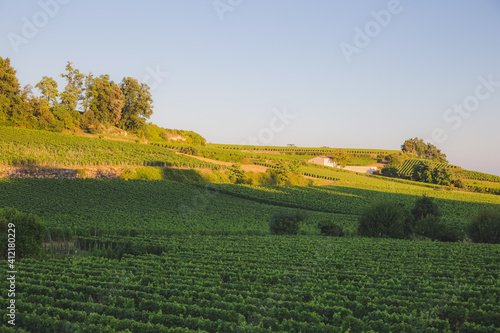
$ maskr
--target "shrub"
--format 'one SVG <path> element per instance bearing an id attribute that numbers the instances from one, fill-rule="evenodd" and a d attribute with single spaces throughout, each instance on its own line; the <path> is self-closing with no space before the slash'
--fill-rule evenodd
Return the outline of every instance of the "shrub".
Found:
<path id="1" fill-rule="evenodd" d="M 8 229 L 15 229 L 15 253 L 16 259 L 31 257 L 39 257 L 42 252 L 42 244 L 46 231 L 44 224 L 41 223 L 36 215 L 22 213 L 13 208 L 4 208 L 0 210 L 0 255 L 3 259 L 7 257 L 8 237 Z M 15 227 L 8 226 L 12 223 Z"/>
<path id="2" fill-rule="evenodd" d="M 415 233 L 419 234 L 415 230 L 416 225 L 418 221 L 426 218 L 430 216 L 437 217 L 437 221 L 441 215 L 441 213 L 438 207 L 435 203 L 432 198 L 423 195 L 423 197 L 417 199 L 415 203 L 407 220 L 406 231 L 408 234 Z"/>
<path id="3" fill-rule="evenodd" d="M 454 242 L 460 240 L 460 235 L 459 231 L 455 228 L 446 224 L 441 220 L 439 216 L 429 215 L 425 217 L 418 220 L 415 226 L 414 231 L 416 235 L 425 237 L 430 239 L 435 240 L 446 242 Z"/>
<path id="4" fill-rule="evenodd" d="M 269 225 L 271 234 L 276 235 L 297 235 L 299 230 L 300 224 L 304 219 L 303 215 L 296 213 L 295 214 L 289 213 L 280 213 L 272 216 Z"/>
<path id="5" fill-rule="evenodd" d="M 433 199 L 425 195 L 424 194 L 421 198 L 417 199 L 413 208 L 411 211 L 411 214 L 415 220 L 422 219 L 431 216 L 440 217 L 441 213 L 438 207 L 433 200 Z"/>
<path id="6" fill-rule="evenodd" d="M 405 238 L 406 234 L 405 232 L 406 212 L 403 205 L 392 202 L 379 201 L 374 203 L 364 210 L 359 220 L 358 234 L 361 236 L 374 237 Z"/>
<path id="7" fill-rule="evenodd" d="M 344 236 L 344 233 L 341 227 L 328 221 L 323 221 L 318 224 L 321 234 L 328 236 L 340 237 Z"/>
<path id="8" fill-rule="evenodd" d="M 468 235 L 474 242 L 483 243 L 491 243 L 496 244 L 500 243 L 500 209 L 485 208 L 480 211 L 477 215 L 472 218 L 470 223 L 467 226 L 466 231 Z"/>

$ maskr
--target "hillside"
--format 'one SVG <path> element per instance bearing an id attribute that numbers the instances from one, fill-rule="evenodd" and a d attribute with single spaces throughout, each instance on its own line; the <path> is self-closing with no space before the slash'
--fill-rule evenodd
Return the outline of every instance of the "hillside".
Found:
<path id="1" fill-rule="evenodd" d="M 44 259 L 16 259 L 15 266 L 20 277 L 16 284 L 17 324 L 28 331 L 87 332 L 137 331 L 172 332 L 280 331 L 341 332 L 348 331 L 456 331 L 456 327 L 477 332 L 495 331 L 500 326 L 498 288 L 499 268 L 495 260 L 500 254 L 499 244 L 475 244 L 466 239 L 466 225 L 484 208 L 500 208 L 500 196 L 467 192 L 452 187 L 355 172 L 308 163 L 311 158 L 338 153 L 340 149 L 231 146 L 128 142 L 104 136 L 100 138 L 0 126 L 0 169 L 6 170 L 0 178 L 0 207 L 10 207 L 36 215 L 46 227 L 43 237 Z M 466 241 L 445 243 L 405 239 L 357 237 L 360 217 L 375 202 L 395 202 L 409 212 L 422 195 L 432 198 L 441 211 L 444 225 Z M 343 149 L 352 164 L 365 165 L 377 164 L 394 151 Z M 297 235 L 270 235 L 270 222 L 277 216 L 299 216 L 302 220 Z M 328 237 L 323 235 L 319 226 L 325 222 L 337 225 L 346 237 Z M 483 180 L 468 180 L 496 187 L 495 179 L 474 172 L 459 171 Z M 5 279 L 0 286 L 9 289 Z"/>

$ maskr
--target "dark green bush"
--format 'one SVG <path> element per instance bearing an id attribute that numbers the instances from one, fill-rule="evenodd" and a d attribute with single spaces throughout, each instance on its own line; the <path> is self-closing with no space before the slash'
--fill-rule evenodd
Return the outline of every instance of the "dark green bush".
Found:
<path id="1" fill-rule="evenodd" d="M 374 203 L 364 210 L 359 220 L 358 234 L 361 236 L 374 237 L 405 238 L 406 212 L 402 205 L 394 202 L 379 201 Z"/>
<path id="2" fill-rule="evenodd" d="M 435 203 L 432 198 L 423 195 L 421 198 L 417 199 L 413 208 L 410 212 L 415 220 L 422 219 L 431 216 L 440 217 L 441 213 L 438 207 Z"/>
<path id="3" fill-rule="evenodd" d="M 3 259 L 7 257 L 8 237 L 8 229 L 15 229 L 15 259 L 40 256 L 42 252 L 42 243 L 44 239 L 46 230 L 44 224 L 41 223 L 36 215 L 22 213 L 13 208 L 4 208 L 0 210 L 0 255 Z M 8 225 L 12 223 L 14 227 Z"/>
<path id="4" fill-rule="evenodd" d="M 414 234 L 419 234 L 415 229 L 417 224 L 420 220 L 425 219 L 430 216 L 437 218 L 432 221 L 439 221 L 439 217 L 442 215 L 438 207 L 435 203 L 432 198 L 423 195 L 421 198 L 417 199 L 414 206 L 411 211 L 411 214 L 408 216 L 406 228 L 406 232 L 409 234 L 416 233 Z"/>
<path id="5" fill-rule="evenodd" d="M 269 224 L 270 228 L 270 233 L 274 235 L 297 235 L 299 230 L 300 224 L 304 219 L 303 215 L 296 213 L 280 213 L 272 216 Z"/>
<path id="6" fill-rule="evenodd" d="M 323 221 L 318 224 L 318 228 L 320 229 L 321 234 L 328 236 L 340 237 L 344 236 L 344 233 L 341 227 L 328 221 Z"/>
<path id="7" fill-rule="evenodd" d="M 454 227 L 450 226 L 446 224 L 441 220 L 439 216 L 432 215 L 428 215 L 425 217 L 417 220 L 414 230 L 414 235 L 425 237 L 430 239 L 435 240 L 446 242 L 454 242 L 460 240 L 461 238 L 460 232 Z"/>
<path id="8" fill-rule="evenodd" d="M 481 243 L 491 243 L 496 244 L 500 243 L 500 209 L 485 208 L 480 211 L 477 215 L 472 218 L 470 222 L 467 226 L 466 231 L 468 235 L 474 242 Z"/>

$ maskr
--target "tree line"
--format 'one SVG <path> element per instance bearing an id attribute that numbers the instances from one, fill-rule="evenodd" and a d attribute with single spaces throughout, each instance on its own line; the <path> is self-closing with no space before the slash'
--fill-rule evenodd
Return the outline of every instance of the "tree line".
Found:
<path id="1" fill-rule="evenodd" d="M 55 79 L 46 75 L 33 87 L 28 84 L 22 88 L 16 76 L 16 72 L 10 63 L 10 59 L 0 57 L 0 125 L 11 125 L 37 129 L 43 129 L 60 132 L 65 129 L 72 130 L 79 128 L 85 131 L 94 131 L 102 124 L 106 126 L 115 126 L 143 137 L 146 130 L 146 121 L 153 113 L 153 101 L 149 86 L 132 77 L 124 77 L 119 83 L 115 83 L 107 74 L 96 76 L 91 73 L 84 75 L 68 61 L 64 72 L 59 75 L 65 80 L 66 84 L 63 90 L 59 88 Z M 41 96 L 36 96 L 33 92 L 34 87 L 40 91 Z"/>

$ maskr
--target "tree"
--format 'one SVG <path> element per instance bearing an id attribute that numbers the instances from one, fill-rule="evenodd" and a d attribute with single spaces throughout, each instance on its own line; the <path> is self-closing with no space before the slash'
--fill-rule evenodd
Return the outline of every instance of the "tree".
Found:
<path id="1" fill-rule="evenodd" d="M 42 252 L 42 244 L 46 230 L 44 224 L 40 222 L 40 221 L 36 215 L 22 213 L 13 208 L 4 208 L 0 210 L 0 257 L 5 258 L 6 254 L 8 240 L 7 237 L 9 229 L 15 229 L 15 249 L 16 259 L 32 257 L 38 257 Z"/>
<path id="2" fill-rule="evenodd" d="M 147 119 L 153 114 L 152 97 L 150 93 L 150 87 L 144 83 L 139 84 L 137 80 L 131 77 L 124 77 L 120 85 L 120 88 L 123 94 L 124 102 L 123 110 L 120 123 L 120 127 L 126 130 L 131 130 L 136 133 L 144 133 Z"/>
<path id="3" fill-rule="evenodd" d="M 39 89 L 47 101 L 49 105 L 55 106 L 57 105 L 58 89 L 58 85 L 56 81 L 51 77 L 43 76 L 41 81 L 36 84 L 35 87 Z"/>
<path id="4" fill-rule="evenodd" d="M 332 155 L 332 158 L 337 164 L 343 166 L 341 167 L 345 167 L 347 164 L 350 158 L 350 156 L 345 150 L 339 149 L 337 150 L 335 150 Z"/>
<path id="5" fill-rule="evenodd" d="M 19 109 L 23 107 L 23 101 L 21 97 L 21 92 L 20 85 L 16 76 L 16 71 L 11 67 L 9 58 L 3 59 L 5 58 L 0 57 L 0 121 L 5 121 L 10 120 L 19 125 L 23 125 L 20 119 L 16 119 L 16 112 L 19 112 Z"/>
<path id="6" fill-rule="evenodd" d="M 444 154 L 435 146 L 430 143 L 426 143 L 422 140 L 417 137 L 415 138 L 406 140 L 401 147 L 402 152 L 413 153 L 418 157 L 432 160 L 436 162 L 445 163 L 449 163 L 446 159 L 446 155 Z"/>
<path id="7" fill-rule="evenodd" d="M 93 111 L 97 120 L 102 123 L 109 123 L 113 125 L 117 125 L 121 118 L 124 104 L 122 91 L 114 82 L 110 80 L 109 75 L 103 75 L 92 79 L 88 92 L 89 100 L 89 109 Z"/>
<path id="8" fill-rule="evenodd" d="M 95 96 L 92 96 L 92 86 L 93 80 L 94 78 L 92 73 L 89 73 L 86 77 L 85 75 L 84 90 L 82 100 L 83 106 L 83 110 L 84 112 L 88 110 L 90 106 L 90 100 Z"/>
<path id="9" fill-rule="evenodd" d="M 500 211 L 498 208 L 494 208 L 488 207 L 480 210 L 477 215 L 472 218 L 466 229 L 468 235 L 474 242 L 483 243 L 500 244 Z"/>
<path id="10" fill-rule="evenodd" d="M 67 83 L 64 92 L 61 93 L 61 104 L 65 105 L 68 110 L 72 111 L 77 109 L 78 102 L 81 98 L 81 96 L 83 89 L 83 82 L 84 76 L 79 70 L 72 67 L 72 63 L 68 60 L 66 67 L 66 73 L 61 74 L 61 77 L 65 78 Z"/>
<path id="11" fill-rule="evenodd" d="M 34 96 L 31 85 L 28 85 L 23 88 L 21 95 L 24 102 L 24 108 L 26 120 L 26 125 L 31 128 L 40 129 L 53 129 L 55 125 L 55 119 L 49 105 L 49 101 L 43 98 Z"/>
<path id="12" fill-rule="evenodd" d="M 434 163 L 429 161 L 423 161 L 415 166 L 412 177 L 414 180 L 429 183 L 450 186 L 454 179 L 454 175 L 452 171 L 448 168 L 442 166 L 438 166 Z"/>
<path id="13" fill-rule="evenodd" d="M 402 205 L 388 201 L 379 201 L 374 203 L 365 209 L 359 219 L 358 233 L 360 236 L 373 237 L 404 238 L 407 236 L 406 231 L 406 211 Z"/>

